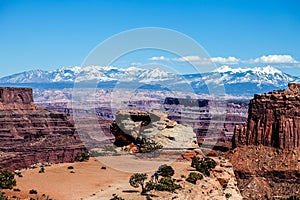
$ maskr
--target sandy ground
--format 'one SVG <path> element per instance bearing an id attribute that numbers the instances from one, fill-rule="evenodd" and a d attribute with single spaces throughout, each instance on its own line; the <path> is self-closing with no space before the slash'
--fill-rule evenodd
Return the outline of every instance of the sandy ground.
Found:
<path id="1" fill-rule="evenodd" d="M 131 174 L 118 171 L 107 167 L 106 171 L 100 168 L 105 165 L 101 164 L 98 160 L 91 158 L 88 162 L 56 164 L 49 167 L 45 167 L 45 173 L 38 173 L 39 168 L 35 169 L 27 170 L 22 171 L 23 178 L 16 177 L 17 185 L 15 188 L 19 188 L 21 191 L 19 195 L 15 191 L 13 194 L 22 198 L 22 199 L 26 199 L 26 197 L 35 197 L 35 195 L 29 195 L 29 190 L 33 189 L 37 190 L 39 196 L 45 194 L 56 200 L 75 200 L 88 199 L 88 197 L 102 190 L 107 190 L 110 186 L 118 183 L 122 180 L 127 180 L 127 184 Z M 5 191 L 8 195 L 12 195 L 12 191 Z M 73 170 L 68 169 L 68 166 L 74 166 Z M 71 173 L 72 170 L 76 173 Z"/>
<path id="2" fill-rule="evenodd" d="M 84 162 L 57 164 L 45 168 L 45 173 L 38 173 L 39 168 L 22 171 L 23 178 L 16 177 L 17 185 L 15 188 L 19 188 L 21 192 L 14 192 L 10 190 L 5 191 L 7 195 L 11 196 L 15 195 L 21 199 L 28 199 L 31 197 L 40 197 L 40 199 L 47 199 L 45 198 L 41 198 L 44 193 L 52 199 L 59 200 L 109 200 L 112 196 L 114 194 L 121 196 L 127 200 L 132 199 L 146 199 L 146 197 L 140 195 L 141 188 L 134 188 L 129 185 L 129 178 L 134 173 L 130 173 L 113 169 L 101 163 L 96 158 L 92 158 L 88 161 Z M 176 162 L 171 165 L 175 168 L 176 173 L 174 177 L 180 177 L 181 174 L 187 174 L 180 169 L 188 168 L 189 162 Z M 120 164 L 121 169 L 122 167 L 122 161 L 129 159 L 125 157 L 115 157 Z M 38 191 L 38 195 L 29 195 L 29 190 L 34 189 Z M 132 165 L 132 169 L 138 169 L 140 166 L 133 162 Z M 149 171 L 148 175 L 149 179 L 153 171 Z M 73 170 L 68 169 L 68 166 L 74 166 Z M 162 163 L 157 163 L 153 166 L 158 166 Z M 101 169 L 102 166 L 106 166 L 106 169 Z M 145 165 L 150 162 L 148 160 Z M 76 173 L 71 173 L 72 170 Z"/>

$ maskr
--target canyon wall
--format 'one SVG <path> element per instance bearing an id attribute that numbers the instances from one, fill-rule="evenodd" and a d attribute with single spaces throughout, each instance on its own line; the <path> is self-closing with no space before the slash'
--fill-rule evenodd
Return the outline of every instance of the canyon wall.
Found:
<path id="1" fill-rule="evenodd" d="M 254 99 L 250 100 L 247 123 L 242 126 L 236 126 L 234 132 L 233 143 L 233 147 L 236 147 L 240 145 L 261 145 L 284 149 L 300 148 L 300 84 L 290 83 L 288 89 L 284 90 L 273 91 L 266 94 L 255 95 Z"/>
<path id="2" fill-rule="evenodd" d="M 271 200 L 273 197 L 282 198 L 287 198 L 291 196 L 299 196 L 300 192 L 300 112 L 300 84 L 288 84 L 288 89 L 270 92 L 266 94 L 257 95 L 250 101 L 247 121 L 244 125 L 235 127 L 232 143 L 234 149 L 228 152 L 228 156 L 234 167 L 234 171 L 237 178 L 239 188 L 244 198 L 249 199 L 264 199 L 267 195 Z"/>
<path id="3" fill-rule="evenodd" d="M 28 104 L 33 103 L 33 99 L 32 90 L 31 88 L 17 88 L 4 87 L 0 88 L 0 102 L 5 104 L 10 103 L 15 103 Z"/>
<path id="4" fill-rule="evenodd" d="M 77 154 L 86 151 L 75 129 L 73 120 L 66 114 L 53 111 L 49 111 L 36 106 L 33 101 L 32 90 L 29 88 L 0 88 L 0 170 L 7 169 L 13 170 L 27 167 L 38 162 L 51 162 L 55 163 L 60 162 L 72 162 Z"/>

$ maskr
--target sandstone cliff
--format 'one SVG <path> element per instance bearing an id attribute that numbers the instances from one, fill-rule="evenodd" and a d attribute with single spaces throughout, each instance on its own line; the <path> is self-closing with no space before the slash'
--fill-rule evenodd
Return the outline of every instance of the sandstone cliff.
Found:
<path id="1" fill-rule="evenodd" d="M 0 169 L 11 169 L 9 170 L 24 168 L 39 162 L 51 162 L 55 163 L 60 162 L 69 162 L 74 161 L 75 155 L 86 150 L 85 149 L 80 140 L 73 123 L 72 119 L 67 115 L 62 113 L 45 110 L 36 106 L 33 101 L 32 90 L 28 88 L 0 88 Z"/>
<path id="2" fill-rule="evenodd" d="M 236 126 L 233 139 L 233 147 L 236 147 L 240 145 L 261 145 L 284 149 L 300 148 L 300 84 L 289 84 L 289 88 L 286 90 L 272 91 L 267 94 L 255 95 L 254 99 L 250 100 L 247 123 L 243 127 Z"/>
<path id="3" fill-rule="evenodd" d="M 245 146 L 247 145 L 236 148 L 227 155 L 230 159 L 230 161 L 233 165 L 235 176 L 236 176 L 239 188 L 243 197 L 247 199 L 265 199 L 265 194 L 269 197 L 276 197 L 274 196 L 285 198 L 292 196 L 300 196 L 300 151 L 298 150 L 280 149 L 261 145 L 257 146 Z"/>
<path id="4" fill-rule="evenodd" d="M 286 198 L 292 196 L 299 196 L 300 192 L 300 99 L 300 84 L 289 84 L 289 88 L 285 90 L 273 91 L 267 94 L 255 95 L 249 105 L 248 120 L 242 127 L 236 126 L 232 140 L 234 149 L 227 154 L 234 167 L 234 171 L 237 178 L 239 188 L 243 196 L 247 199 L 265 199 L 265 194 L 269 197 L 282 197 Z"/>

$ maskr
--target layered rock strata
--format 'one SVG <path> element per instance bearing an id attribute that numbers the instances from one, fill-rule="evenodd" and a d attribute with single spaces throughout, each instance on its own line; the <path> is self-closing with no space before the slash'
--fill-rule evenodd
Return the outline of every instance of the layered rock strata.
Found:
<path id="1" fill-rule="evenodd" d="M 248 101 L 217 101 L 201 99 L 190 99 L 176 98 L 166 97 L 164 103 L 164 107 L 169 114 L 169 118 L 176 121 L 181 124 L 187 124 L 192 127 L 197 136 L 199 146 L 213 148 L 218 150 L 224 151 L 230 149 L 226 146 L 230 146 L 230 142 L 233 134 L 235 124 L 242 125 L 247 119 L 247 115 Z M 228 142 L 228 145 L 225 143 Z"/>
<path id="2" fill-rule="evenodd" d="M 75 129 L 73 121 L 68 115 L 57 112 L 45 110 L 36 106 L 33 101 L 32 92 L 31 88 L 9 88 L 0 88 L 0 169 L 8 169 L 13 170 L 27 167 L 35 163 L 50 162 L 54 163 L 61 162 L 72 162 L 77 154 L 85 151 L 85 147 L 83 146 Z"/>
<path id="3" fill-rule="evenodd" d="M 234 131 L 233 143 L 233 147 L 236 147 L 240 145 L 261 145 L 284 149 L 300 148 L 300 84 L 292 84 L 289 84 L 289 88 L 286 90 L 273 91 L 266 94 L 255 95 L 254 99 L 250 100 L 247 123 L 241 127 L 237 126 Z"/>
<path id="4" fill-rule="evenodd" d="M 300 115 L 300 84 L 288 84 L 288 89 L 270 92 L 267 94 L 256 95 L 250 102 L 247 123 L 242 126 L 236 126 L 232 140 L 234 149 L 227 154 L 234 167 L 234 171 L 238 181 L 238 186 L 243 196 L 247 199 L 265 199 L 265 195 L 272 199 L 273 197 L 284 198 L 300 195 Z"/>
<path id="5" fill-rule="evenodd" d="M 261 145 L 257 146 L 248 146 L 244 145 L 237 148 L 232 151 L 227 155 L 230 159 L 230 161 L 233 165 L 235 175 L 237 179 L 238 185 L 242 195 L 246 199 L 265 199 L 266 194 L 271 199 L 274 197 L 287 198 L 292 196 L 296 196 L 300 197 L 300 151 L 297 149 L 292 150 L 288 149 L 280 149 Z"/>

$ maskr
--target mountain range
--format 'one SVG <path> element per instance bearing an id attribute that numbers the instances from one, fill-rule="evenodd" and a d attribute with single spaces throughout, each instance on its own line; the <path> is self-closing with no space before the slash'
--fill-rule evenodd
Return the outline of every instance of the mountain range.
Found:
<path id="1" fill-rule="evenodd" d="M 96 81 L 103 87 L 112 87 L 121 82 L 123 87 L 134 87 L 138 84 L 141 88 L 152 89 L 167 89 L 170 87 L 183 91 L 187 84 L 197 93 L 209 93 L 207 85 L 212 83 L 215 85 L 224 85 L 227 94 L 238 95 L 252 95 L 256 93 L 261 93 L 277 89 L 282 89 L 286 88 L 289 82 L 300 82 L 300 77 L 293 76 L 285 73 L 271 66 L 248 68 L 231 68 L 228 66 L 222 66 L 213 71 L 208 73 L 179 75 L 163 69 L 157 68 L 140 68 L 136 67 L 124 68 L 119 68 L 111 66 L 97 66 L 77 67 L 65 67 L 55 70 L 48 71 L 36 70 L 27 71 L 0 78 L 0 84 L 3 86 L 29 86 L 34 88 L 39 87 L 51 88 L 56 87 L 62 88 L 69 87 L 73 87 L 74 82 L 81 83 L 86 83 Z"/>

